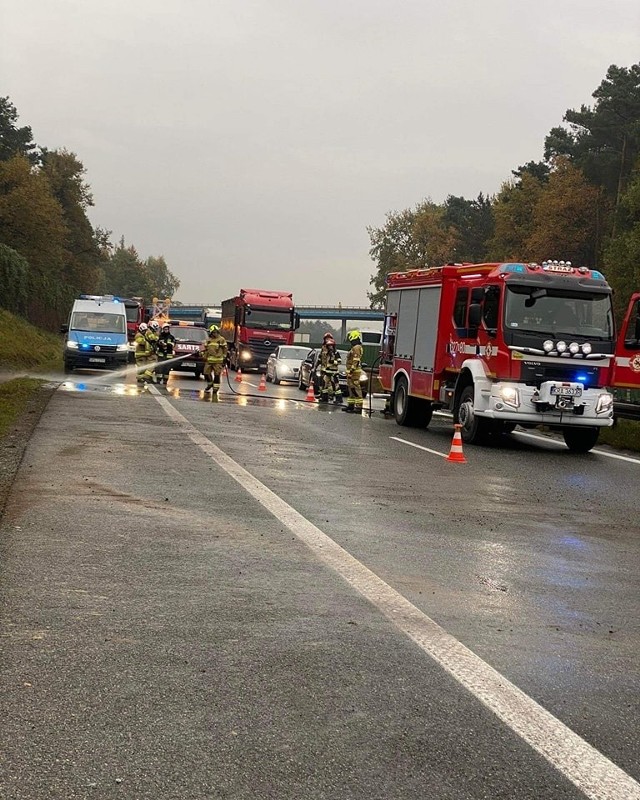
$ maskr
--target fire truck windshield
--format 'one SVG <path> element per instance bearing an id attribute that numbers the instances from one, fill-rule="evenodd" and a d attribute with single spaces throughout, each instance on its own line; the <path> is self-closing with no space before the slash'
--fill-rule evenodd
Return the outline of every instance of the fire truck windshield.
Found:
<path id="1" fill-rule="evenodd" d="M 290 311 L 284 311 L 265 309 L 247 308 L 245 311 L 245 318 L 244 323 L 246 327 L 256 329 L 263 329 L 270 330 L 274 329 L 281 330 L 292 330 L 292 315 Z"/>
<path id="2" fill-rule="evenodd" d="M 508 285 L 505 310 L 505 330 L 518 330 L 550 335 L 583 336 L 596 339 L 612 340 L 614 329 L 611 296 L 607 293 L 595 293 L 575 292 L 516 285 Z"/>

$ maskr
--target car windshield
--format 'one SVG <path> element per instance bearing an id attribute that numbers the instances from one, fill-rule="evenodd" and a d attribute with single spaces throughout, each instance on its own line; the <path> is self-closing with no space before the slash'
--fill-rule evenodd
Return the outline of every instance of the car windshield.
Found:
<path id="1" fill-rule="evenodd" d="M 292 347 L 281 347 L 278 352 L 277 356 L 279 359 L 299 361 L 306 359 L 309 352 L 309 348 L 303 347 Z"/>
<path id="2" fill-rule="evenodd" d="M 292 330 L 292 316 L 289 311 L 267 310 L 248 308 L 245 311 L 245 326 L 249 328 L 271 330 L 275 329 L 280 330 Z"/>
<path id="3" fill-rule="evenodd" d="M 515 285 L 509 285 L 506 297 L 505 322 L 505 329 L 528 331 L 554 337 L 558 335 L 579 336 L 602 339 L 611 339 L 613 335 L 613 318 L 610 294 L 598 293 L 591 294 Z"/>
<path id="4" fill-rule="evenodd" d="M 69 329 L 89 332 L 102 333 L 125 333 L 126 325 L 125 320 L 125 316 L 121 314 L 112 314 L 105 312 L 73 312 L 71 322 Z"/>
<path id="5" fill-rule="evenodd" d="M 177 341 L 203 342 L 207 340 L 208 337 L 207 332 L 204 328 L 185 326 L 171 326 L 170 329 L 171 334 L 175 337 Z"/>

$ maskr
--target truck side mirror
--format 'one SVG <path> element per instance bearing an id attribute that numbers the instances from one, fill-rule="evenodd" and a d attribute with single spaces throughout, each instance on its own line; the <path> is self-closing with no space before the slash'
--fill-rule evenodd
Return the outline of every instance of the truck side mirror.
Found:
<path id="1" fill-rule="evenodd" d="M 63 335 L 64 334 L 68 333 L 69 329 L 69 325 L 67 324 L 62 324 L 60 327 L 60 331 Z"/>
<path id="2" fill-rule="evenodd" d="M 468 316 L 468 327 L 472 328 L 477 330 L 480 324 L 482 316 L 482 306 L 478 303 L 473 303 L 469 305 Z"/>
<path id="3" fill-rule="evenodd" d="M 300 316 L 297 312 L 294 315 L 294 330 L 295 330 L 299 329 L 300 325 Z"/>

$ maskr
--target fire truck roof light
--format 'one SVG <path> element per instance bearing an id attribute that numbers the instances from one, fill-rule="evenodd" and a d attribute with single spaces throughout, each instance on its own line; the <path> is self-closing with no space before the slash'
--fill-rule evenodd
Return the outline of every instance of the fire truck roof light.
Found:
<path id="1" fill-rule="evenodd" d="M 500 269 L 500 273 L 525 273 L 526 269 L 525 265 L 520 263 L 509 263 L 501 265 Z"/>

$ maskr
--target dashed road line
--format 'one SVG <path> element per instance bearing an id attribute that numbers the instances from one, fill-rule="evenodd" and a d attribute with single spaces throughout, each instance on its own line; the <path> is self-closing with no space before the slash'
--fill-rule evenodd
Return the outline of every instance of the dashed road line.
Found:
<path id="1" fill-rule="evenodd" d="M 546 759 L 588 797 L 594 800 L 640 800 L 640 784 L 443 629 L 429 617 L 386 583 L 214 444 L 153 387 L 149 387 L 152 394 L 170 418 L 184 434 L 300 540 L 307 545 L 318 559 L 336 572 L 479 700 L 513 731 Z"/>
<path id="2" fill-rule="evenodd" d="M 392 437 L 388 437 L 393 440 L 413 447 L 419 449 L 423 450 L 436 455 L 441 456 L 446 458 L 448 454 L 431 449 L 407 440 L 402 439 L 398 437 L 390 436 Z"/>

